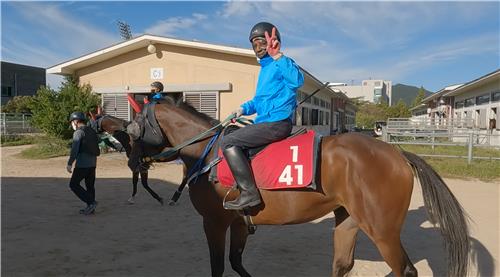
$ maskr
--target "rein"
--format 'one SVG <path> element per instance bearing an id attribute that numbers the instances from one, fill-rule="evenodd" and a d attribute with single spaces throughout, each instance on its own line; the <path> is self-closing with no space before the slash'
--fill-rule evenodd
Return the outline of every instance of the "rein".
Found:
<path id="1" fill-rule="evenodd" d="M 209 129 L 176 146 L 169 149 L 165 151 L 150 157 L 143 157 L 144 162 L 155 162 L 167 159 L 177 154 L 177 152 L 186 147 L 202 139 L 206 138 L 209 133 L 219 128 L 224 126 L 230 122 L 232 122 L 236 118 L 235 114 L 231 114 L 223 121 Z M 214 136 L 214 134 L 211 135 Z"/>

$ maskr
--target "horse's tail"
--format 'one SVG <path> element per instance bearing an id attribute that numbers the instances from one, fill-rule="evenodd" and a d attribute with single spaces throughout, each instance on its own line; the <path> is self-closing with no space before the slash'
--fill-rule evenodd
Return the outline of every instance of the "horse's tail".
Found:
<path id="1" fill-rule="evenodd" d="M 469 234 L 466 215 L 462 207 L 436 171 L 424 160 L 415 154 L 406 151 L 402 151 L 412 168 L 422 187 L 424 202 L 426 208 L 431 222 L 440 226 L 440 230 L 443 237 L 448 256 L 447 260 L 448 266 L 448 276 L 466 276 L 468 271 L 470 247 Z"/>

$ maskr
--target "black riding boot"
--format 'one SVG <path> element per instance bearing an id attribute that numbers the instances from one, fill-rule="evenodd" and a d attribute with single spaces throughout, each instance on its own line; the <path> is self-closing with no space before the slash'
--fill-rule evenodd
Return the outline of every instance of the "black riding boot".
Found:
<path id="1" fill-rule="evenodd" d="M 232 146 L 224 150 L 223 153 L 239 189 L 240 189 L 240 196 L 236 200 L 224 203 L 224 208 L 231 210 L 240 210 L 249 207 L 256 206 L 261 203 L 260 195 L 256 186 L 252 170 L 248 160 L 241 148 L 236 146 Z"/>

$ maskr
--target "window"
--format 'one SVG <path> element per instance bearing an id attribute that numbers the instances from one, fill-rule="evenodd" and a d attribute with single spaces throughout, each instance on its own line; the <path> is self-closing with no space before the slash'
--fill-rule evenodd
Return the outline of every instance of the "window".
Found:
<path id="1" fill-rule="evenodd" d="M 313 104 L 319 106 L 319 102 L 320 100 L 316 97 L 313 96 L 312 99 L 313 97 Z"/>
<path id="2" fill-rule="evenodd" d="M 326 102 L 324 100 L 320 100 L 320 106 L 323 108 L 327 107 L 326 106 Z"/>
<path id="3" fill-rule="evenodd" d="M 319 114 L 318 109 L 312 109 L 311 114 L 311 125 L 318 125 L 319 123 Z"/>
<path id="4" fill-rule="evenodd" d="M 380 81 L 376 81 L 374 84 L 374 86 L 378 86 L 377 87 L 381 86 L 381 82 Z"/>
<path id="5" fill-rule="evenodd" d="M 476 97 L 476 104 L 479 105 L 489 103 L 490 97 L 490 95 L 488 94 L 484 95 L 483 95 Z"/>
<path id="6" fill-rule="evenodd" d="M 305 107 L 302 107 L 302 126 L 309 125 L 309 109 Z"/>
<path id="7" fill-rule="evenodd" d="M 12 96 L 12 87 L 10 86 L 1 86 L 1 96 L 4 97 L 8 97 Z"/>
<path id="8" fill-rule="evenodd" d="M 130 108 L 126 94 L 102 94 L 102 103 L 103 109 L 106 114 L 125 120 L 130 120 L 129 116 L 129 112 Z"/>
<path id="9" fill-rule="evenodd" d="M 217 120 L 219 115 L 218 112 L 218 92 L 184 92 L 184 100 L 198 111 L 207 115 Z"/>
<path id="10" fill-rule="evenodd" d="M 325 115 L 326 121 L 326 125 L 329 125 L 330 117 L 330 113 L 328 112 L 326 112 L 326 117 Z"/>
<path id="11" fill-rule="evenodd" d="M 495 102 L 500 101 L 500 92 L 495 92 L 491 93 L 491 102 Z"/>
<path id="12" fill-rule="evenodd" d="M 323 111 L 319 111 L 319 124 L 317 125 L 323 125 L 323 114 L 324 112 Z"/>
<path id="13" fill-rule="evenodd" d="M 464 106 L 464 101 L 459 101 L 455 103 L 455 109 L 463 108 Z"/>
<path id="14" fill-rule="evenodd" d="M 331 108 L 331 104 L 328 102 L 326 102 L 326 108 L 329 109 Z"/>
<path id="15" fill-rule="evenodd" d="M 466 107 L 472 106 L 476 103 L 474 103 L 474 98 L 468 98 L 470 99 L 466 99 L 464 103 L 465 108 Z"/>

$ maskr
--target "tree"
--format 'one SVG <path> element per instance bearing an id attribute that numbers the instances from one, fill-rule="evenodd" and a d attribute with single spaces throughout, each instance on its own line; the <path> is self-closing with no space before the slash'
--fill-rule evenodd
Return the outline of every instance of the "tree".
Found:
<path id="1" fill-rule="evenodd" d="M 31 96 L 15 96 L 6 104 L 1 107 L 1 111 L 4 113 L 23 113 L 30 114 L 31 112 L 31 102 L 33 101 L 33 97 Z"/>
<path id="2" fill-rule="evenodd" d="M 388 105 L 384 104 L 377 104 L 371 103 L 367 101 L 362 101 L 358 100 L 352 102 L 357 106 L 358 110 L 356 114 L 356 126 L 363 128 L 373 128 L 376 121 L 386 120 L 387 118 L 385 107 Z"/>
<path id="3" fill-rule="evenodd" d="M 32 102 L 31 109 L 33 114 L 32 121 L 34 125 L 46 133 L 47 135 L 65 139 L 71 137 L 72 131 L 69 127 L 68 119 L 70 114 L 75 111 L 81 111 L 85 113 L 94 109 L 100 102 L 99 96 L 92 93 L 92 89 L 90 85 L 86 85 L 80 86 L 76 80 L 71 77 L 67 77 L 59 89 L 59 91 L 54 90 L 49 87 L 41 87 L 38 91 Z"/>
<path id="4" fill-rule="evenodd" d="M 373 128 L 376 121 L 385 121 L 389 118 L 406 118 L 411 116 L 411 114 L 408 107 L 402 99 L 399 100 L 396 105 L 390 106 L 384 102 L 376 104 L 370 102 L 357 99 L 351 99 L 352 102 L 357 106 L 358 110 L 356 114 L 356 126 L 363 128 Z"/>
<path id="5" fill-rule="evenodd" d="M 400 98 L 396 105 L 391 106 L 386 108 L 386 114 L 388 118 L 406 118 L 411 116 L 411 112 L 410 112 L 408 107 L 405 102 L 401 99 Z"/>
<path id="6" fill-rule="evenodd" d="M 421 86 L 417 94 L 417 95 L 413 101 L 411 105 L 411 107 L 414 107 L 419 105 L 425 97 L 425 89 Z"/>

